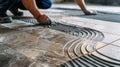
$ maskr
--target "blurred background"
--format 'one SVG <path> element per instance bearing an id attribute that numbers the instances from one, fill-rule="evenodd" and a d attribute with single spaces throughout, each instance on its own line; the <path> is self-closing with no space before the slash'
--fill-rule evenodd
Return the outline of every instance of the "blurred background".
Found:
<path id="1" fill-rule="evenodd" d="M 117 5 L 120 5 L 120 0 L 85 0 L 86 3 L 93 4 L 106 5 L 115 5 L 113 6 Z M 61 3 L 70 2 L 74 2 L 74 0 L 52 0 L 56 3 Z"/>

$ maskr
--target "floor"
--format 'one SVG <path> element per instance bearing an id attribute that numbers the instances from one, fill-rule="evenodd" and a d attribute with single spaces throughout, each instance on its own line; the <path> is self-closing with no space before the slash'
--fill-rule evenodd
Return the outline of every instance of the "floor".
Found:
<path id="1" fill-rule="evenodd" d="M 98 20 L 94 19 L 82 18 L 80 17 L 67 14 L 62 10 L 54 9 L 51 9 L 47 10 L 41 10 L 42 12 L 47 14 L 52 20 L 54 20 L 58 26 L 52 26 L 55 28 L 50 27 L 40 26 L 34 26 L 34 24 L 25 22 L 20 20 L 15 20 L 11 23 L 5 24 L 1 24 L 0 27 L 0 53 L 0 65 L 3 67 L 9 67 L 7 66 L 16 67 L 60 67 L 78 67 L 93 66 L 91 67 L 100 66 L 111 66 L 118 67 L 120 64 L 120 56 L 119 58 L 120 49 L 119 51 L 120 45 L 119 47 L 120 39 L 120 33 L 119 35 L 120 29 L 119 31 L 120 24 L 107 21 Z M 69 27 L 72 27 L 81 31 L 78 33 L 82 35 L 77 37 L 76 33 L 72 34 L 68 33 L 66 34 L 64 30 L 68 29 L 67 33 L 70 30 Z M 33 16 L 27 11 L 24 11 L 25 15 L 23 15 L 29 17 Z M 59 28 L 61 27 L 65 27 L 65 29 L 63 28 Z M 60 26 L 60 24 L 62 25 L 64 26 Z M 53 29 L 56 28 L 58 29 Z"/>

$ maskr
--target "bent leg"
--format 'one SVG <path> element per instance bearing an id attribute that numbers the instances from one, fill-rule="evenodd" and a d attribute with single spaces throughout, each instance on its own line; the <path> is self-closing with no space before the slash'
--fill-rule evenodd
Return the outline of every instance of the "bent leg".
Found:
<path id="1" fill-rule="evenodd" d="M 85 1 L 83 0 L 75 0 L 76 2 L 82 10 L 83 11 L 85 15 L 96 15 L 98 13 L 95 11 L 89 11 L 86 7 Z"/>
<path id="2" fill-rule="evenodd" d="M 35 1 L 38 8 L 41 9 L 47 9 L 51 7 L 52 5 L 52 1 L 50 0 L 37 0 Z M 21 0 L 16 6 L 21 9 L 23 10 L 27 10 L 26 9 L 22 3 Z"/>
<path id="3" fill-rule="evenodd" d="M 47 9 L 51 7 L 52 5 L 52 0 L 36 0 L 36 5 L 37 3 L 38 8 L 43 9 Z"/>
<path id="4" fill-rule="evenodd" d="M 14 4 L 18 3 L 20 0 L 0 0 L 0 13 L 2 16 L 6 16 L 6 14 L 7 10 L 11 8 Z"/>
<path id="5" fill-rule="evenodd" d="M 12 22 L 12 18 L 10 17 L 8 17 L 7 13 L 6 15 L 7 10 L 11 8 L 15 3 L 19 2 L 19 0 L 0 0 L 0 23 L 7 23 Z"/>

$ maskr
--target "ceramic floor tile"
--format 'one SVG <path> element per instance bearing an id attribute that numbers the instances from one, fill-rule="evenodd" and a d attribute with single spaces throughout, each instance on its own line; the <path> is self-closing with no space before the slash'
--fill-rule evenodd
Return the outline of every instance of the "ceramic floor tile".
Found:
<path id="1" fill-rule="evenodd" d="M 96 25 L 92 28 L 98 30 L 100 30 L 98 31 L 105 32 L 113 34 L 120 35 L 120 24 L 116 23 L 105 23 L 107 24 Z"/>
<path id="2" fill-rule="evenodd" d="M 111 34 L 116 34 L 120 35 L 119 32 L 120 34 L 120 29 L 119 31 L 120 27 L 120 24 L 118 23 L 111 22 L 98 20 L 93 19 L 89 19 L 77 17 L 64 17 L 66 18 L 63 17 L 62 21 L 64 21 L 64 22 L 76 25 L 78 25 L 82 26 L 87 27 L 98 30 L 102 32 L 113 33 Z M 68 19 L 69 19 L 69 20 L 68 21 Z M 73 19 L 74 19 L 74 20 L 73 21 Z"/>
<path id="3" fill-rule="evenodd" d="M 104 33 L 103 31 L 104 37 L 104 38 L 102 42 L 106 43 L 107 44 L 108 44 L 115 41 L 116 40 L 120 38 L 120 36 L 118 35 L 111 34 L 109 33 Z"/>
<path id="4" fill-rule="evenodd" d="M 120 47 L 115 46 L 111 45 L 107 45 L 109 46 L 104 47 L 99 50 L 98 51 L 102 54 L 108 57 L 118 60 L 120 60 L 120 49 L 119 51 Z"/>
<path id="5" fill-rule="evenodd" d="M 17 67 L 29 67 L 34 61 L 31 60 L 33 59 L 28 58 L 14 50 L 7 46 L 5 45 L 7 44 L 0 43 L 0 67 L 10 67 L 8 66 Z M 19 66 L 20 65 L 22 66 Z"/>

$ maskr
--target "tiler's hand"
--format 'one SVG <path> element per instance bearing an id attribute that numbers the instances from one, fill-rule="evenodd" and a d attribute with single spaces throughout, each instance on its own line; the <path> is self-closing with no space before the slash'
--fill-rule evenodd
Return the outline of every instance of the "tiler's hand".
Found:
<path id="1" fill-rule="evenodd" d="M 84 14 L 87 15 L 97 15 L 97 11 L 89 10 L 83 10 Z"/>
<path id="2" fill-rule="evenodd" d="M 44 14 L 42 15 L 40 15 L 36 18 L 40 25 L 50 25 L 51 23 L 51 21 L 49 17 Z"/>

